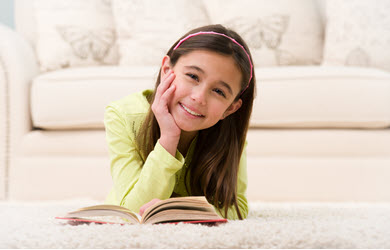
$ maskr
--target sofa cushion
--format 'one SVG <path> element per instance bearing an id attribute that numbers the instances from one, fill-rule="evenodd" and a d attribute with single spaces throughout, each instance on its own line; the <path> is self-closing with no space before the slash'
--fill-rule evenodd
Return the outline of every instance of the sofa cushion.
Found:
<path id="1" fill-rule="evenodd" d="M 290 66 L 286 67 L 256 68 L 256 74 L 258 87 L 251 122 L 251 127 L 267 128 L 375 128 L 388 127 L 390 123 L 390 74 L 381 70 L 360 68 L 344 67 Z M 104 66 L 61 70 L 40 75 L 32 82 L 31 97 L 31 107 L 33 126 L 46 129 L 104 128 L 103 121 L 105 106 L 112 101 L 119 99 L 131 93 L 149 88 L 153 88 L 159 69 L 152 67 L 126 67 Z"/>
<path id="2" fill-rule="evenodd" d="M 100 67 L 91 67 L 67 69 L 50 72 L 39 76 L 33 80 L 31 91 L 31 109 L 33 126 L 46 129 L 64 129 L 87 128 L 103 128 L 103 118 L 105 106 L 112 101 L 119 99 L 131 93 L 154 87 L 159 68 L 149 67 L 127 67 L 104 66 Z"/>
<path id="3" fill-rule="evenodd" d="M 69 67 L 111 64 L 115 64 L 119 61 L 116 45 L 116 38 L 114 21 L 112 13 L 110 1 L 50 0 L 34 0 L 34 12 L 36 20 L 36 51 L 41 70 L 46 71 Z"/>
<path id="4" fill-rule="evenodd" d="M 202 1 L 184 0 L 154 1 L 156 0 L 135 0 L 131 1 L 125 0 L 114 0 L 112 4 L 118 38 L 119 51 L 121 56 L 120 65 L 138 66 L 137 65 L 155 66 L 160 64 L 162 57 L 166 54 L 169 49 L 179 38 L 192 29 L 205 25 L 210 24 L 206 11 L 203 5 Z"/>
<path id="5" fill-rule="evenodd" d="M 327 8 L 326 12 L 327 18 L 326 39 L 324 53 L 324 64 L 337 66 L 346 65 L 381 68 L 390 71 L 390 1 L 386 0 L 376 0 L 375 2 L 363 0 L 347 1 L 341 1 L 333 0 L 327 2 Z"/>
<path id="6" fill-rule="evenodd" d="M 205 2 L 212 23 L 220 23 L 235 30 L 242 36 L 249 46 L 256 66 L 299 65 L 309 65 L 318 64 L 322 61 L 323 39 L 324 30 L 320 10 L 322 6 L 317 1 L 309 0 L 273 0 L 271 4 L 268 0 L 214 0 Z"/>
<path id="7" fill-rule="evenodd" d="M 256 75 L 258 87 L 258 94 L 255 100 L 254 109 L 251 122 L 251 127 L 296 128 L 382 128 L 390 126 L 390 74 L 380 70 L 364 68 L 311 66 L 291 67 L 263 68 L 256 71 Z"/>

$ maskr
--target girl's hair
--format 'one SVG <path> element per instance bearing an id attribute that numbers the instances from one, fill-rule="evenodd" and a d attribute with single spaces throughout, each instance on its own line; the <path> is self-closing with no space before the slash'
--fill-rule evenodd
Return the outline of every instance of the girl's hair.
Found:
<path id="1" fill-rule="evenodd" d="M 188 192 L 192 195 L 202 195 L 222 213 L 222 208 L 224 208 L 225 217 L 227 217 L 228 208 L 233 204 L 240 219 L 242 218 L 237 201 L 237 185 L 238 171 L 240 160 L 244 147 L 255 94 L 255 76 L 254 71 L 251 67 L 252 58 L 247 45 L 243 40 L 235 31 L 228 29 L 221 25 L 208 25 L 191 30 L 177 41 L 169 50 L 167 54 L 170 58 L 171 65 L 173 68 L 181 56 L 197 50 L 207 50 L 231 56 L 242 73 L 241 90 L 234 100 L 242 99 L 242 105 L 239 110 L 224 119 L 219 121 L 212 127 L 199 131 L 197 140 L 197 144 L 195 148 L 192 161 L 189 167 L 190 179 L 186 173 L 185 180 L 185 184 Z M 140 132 L 137 136 L 137 144 L 144 160 L 154 148 L 157 141 L 160 137 L 160 128 L 154 114 L 150 108 Z M 191 34 L 202 31 L 211 31 L 224 34 L 234 39 L 243 46 L 250 57 L 251 63 L 242 47 L 241 47 L 228 38 L 220 35 L 212 34 L 205 34 L 194 36 L 184 41 L 178 48 L 174 49 L 180 40 Z M 148 97 L 149 103 L 153 103 L 154 97 L 156 91 Z M 156 83 L 156 90 L 160 82 L 161 72 L 161 67 Z M 249 82 L 252 69 L 252 77 Z M 188 190 L 188 184 L 190 184 L 190 190 Z"/>

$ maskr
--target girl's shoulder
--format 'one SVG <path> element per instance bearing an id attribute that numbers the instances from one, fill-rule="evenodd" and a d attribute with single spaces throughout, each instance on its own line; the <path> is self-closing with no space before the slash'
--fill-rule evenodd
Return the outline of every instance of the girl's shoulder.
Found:
<path id="1" fill-rule="evenodd" d="M 145 91 L 134 93 L 112 102 L 105 108 L 104 122 L 106 129 L 111 130 L 109 129 L 117 130 L 124 129 L 125 131 L 132 140 L 135 140 L 136 135 L 142 124 L 146 116 L 149 109 L 150 105 L 147 99 L 147 96 L 154 92 L 146 89 Z"/>
<path id="2" fill-rule="evenodd" d="M 147 97 L 153 93 L 153 91 L 151 90 L 144 90 L 144 91 L 133 93 L 122 98 L 118 100 L 112 102 L 107 106 L 114 108 L 118 111 L 124 115 L 134 115 L 145 114 L 148 112 L 150 105 L 147 99 Z"/>

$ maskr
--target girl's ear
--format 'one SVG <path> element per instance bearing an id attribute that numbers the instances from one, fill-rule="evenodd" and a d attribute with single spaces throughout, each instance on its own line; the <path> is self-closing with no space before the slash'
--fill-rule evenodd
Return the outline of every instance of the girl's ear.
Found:
<path id="1" fill-rule="evenodd" d="M 224 113 L 221 119 L 222 120 L 228 116 L 232 114 L 238 110 L 242 105 L 242 100 L 240 99 L 232 103 L 229 107 Z"/>
<path id="2" fill-rule="evenodd" d="M 171 69 L 172 69 L 171 62 L 170 63 L 170 58 L 167 54 L 166 57 L 165 55 L 162 61 L 161 72 L 161 77 L 162 79 L 164 75 L 168 73 L 167 72 Z"/>

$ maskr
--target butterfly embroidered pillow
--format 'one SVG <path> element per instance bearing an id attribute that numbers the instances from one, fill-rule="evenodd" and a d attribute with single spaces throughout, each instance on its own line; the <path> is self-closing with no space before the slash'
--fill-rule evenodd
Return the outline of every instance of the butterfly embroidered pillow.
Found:
<path id="1" fill-rule="evenodd" d="M 333 1 L 327 1 L 326 11 L 327 21 L 326 36 L 324 58 L 324 64 L 339 66 L 343 65 L 347 66 L 374 67 L 390 71 L 390 1 L 386 0 L 366 1 L 367 0 L 344 1 Z"/>
<path id="2" fill-rule="evenodd" d="M 275 0 L 271 1 L 267 0 L 214 0 L 210 1 L 205 1 L 212 22 L 222 24 L 237 31 L 244 38 L 251 50 L 254 62 L 256 66 L 308 65 L 318 64 L 322 61 L 323 38 L 323 26 L 320 13 L 315 1 L 311 0 Z"/>
<path id="3" fill-rule="evenodd" d="M 118 58 L 115 29 L 110 0 L 34 0 L 34 8 L 37 27 L 36 52 L 41 71 L 48 71 L 63 68 L 84 66 L 114 64 L 118 63 Z"/>
<path id="4" fill-rule="evenodd" d="M 163 57 L 174 43 L 179 38 L 190 30 L 197 27 L 210 24 L 202 1 L 194 0 L 171 0 L 167 1 L 145 0 L 113 0 L 113 10 L 118 38 L 118 42 L 120 57 L 120 65 L 135 66 L 159 66 Z"/>

